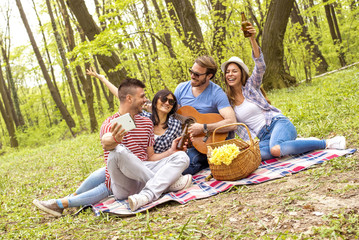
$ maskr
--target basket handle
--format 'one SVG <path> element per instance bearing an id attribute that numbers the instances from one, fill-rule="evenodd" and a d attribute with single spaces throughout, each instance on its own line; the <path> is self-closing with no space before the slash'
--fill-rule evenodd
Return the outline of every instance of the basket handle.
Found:
<path id="1" fill-rule="evenodd" d="M 212 142 L 213 144 L 215 141 L 215 134 L 217 130 L 227 127 L 235 125 L 240 125 L 245 127 L 249 136 L 250 141 L 252 146 L 254 145 L 253 138 L 252 140 L 251 134 L 248 128 L 245 124 L 241 123 L 237 123 L 239 122 L 236 123 L 228 124 L 218 127 L 213 131 Z"/>

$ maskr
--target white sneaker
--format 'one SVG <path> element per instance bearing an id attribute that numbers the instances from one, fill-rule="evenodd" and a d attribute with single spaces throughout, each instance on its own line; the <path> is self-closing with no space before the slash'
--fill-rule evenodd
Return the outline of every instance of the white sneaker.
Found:
<path id="1" fill-rule="evenodd" d="M 174 183 L 167 189 L 167 191 L 172 192 L 179 191 L 187 188 L 191 186 L 192 184 L 192 175 L 188 174 L 182 176 Z"/>
<path id="2" fill-rule="evenodd" d="M 326 140 L 326 148 L 329 149 L 339 149 L 341 150 L 346 149 L 346 140 L 344 136 L 336 136 L 336 137 L 329 139 Z"/>
<path id="3" fill-rule="evenodd" d="M 130 208 L 132 211 L 136 211 L 139 208 L 149 203 L 149 200 L 147 196 L 142 194 L 135 194 L 130 196 L 129 195 L 128 200 Z"/>

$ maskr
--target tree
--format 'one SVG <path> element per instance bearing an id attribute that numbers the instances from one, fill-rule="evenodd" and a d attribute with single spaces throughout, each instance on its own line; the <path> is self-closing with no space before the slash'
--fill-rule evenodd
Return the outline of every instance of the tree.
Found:
<path id="1" fill-rule="evenodd" d="M 61 99 L 60 95 L 56 89 L 51 81 L 51 79 L 49 73 L 48 73 L 40 52 L 27 20 L 26 15 L 24 11 L 20 0 L 16 0 L 16 3 L 21 17 L 29 37 L 32 46 L 38 62 L 42 71 L 44 77 L 47 83 L 47 85 L 54 100 L 56 104 L 67 124 L 72 134 L 74 135 L 72 128 L 76 126 L 76 125 L 73 119 L 63 103 Z"/>
<path id="2" fill-rule="evenodd" d="M 289 18 L 291 10 L 293 6 L 294 0 L 272 0 L 270 3 L 266 20 L 263 31 L 262 48 L 267 68 L 263 80 L 263 85 L 266 90 L 277 88 L 284 88 L 295 84 L 295 78 L 286 73 L 284 67 L 283 61 L 284 55 L 283 40 Z"/>
<path id="3" fill-rule="evenodd" d="M 291 16 L 291 20 L 293 24 L 297 23 L 301 25 L 301 30 L 298 37 L 299 38 L 303 41 L 305 41 L 305 47 L 308 53 L 311 53 L 312 61 L 312 62 L 316 62 L 318 58 L 319 59 L 319 63 L 316 68 L 316 72 L 320 74 L 323 73 L 327 72 L 328 67 L 328 63 L 327 63 L 318 46 L 313 40 L 309 33 L 308 28 L 305 23 L 304 20 L 301 15 L 300 12 L 298 5 L 296 1 L 294 1 L 293 9 L 290 16 Z M 311 65 L 310 61 L 308 64 Z"/>
<path id="4" fill-rule="evenodd" d="M 2 70 L 0 66 L 0 93 L 2 97 L 5 107 L 4 107 L 2 102 L 0 99 L 0 111 L 2 115 L 6 125 L 9 134 L 11 147 L 16 147 L 18 146 L 18 142 L 16 138 L 16 134 L 14 125 L 14 121 L 12 116 L 10 103 L 7 95 L 5 89 L 5 83 Z M 1 66 L 1 61 L 0 64 Z"/>
<path id="5" fill-rule="evenodd" d="M 345 53 L 344 55 L 343 49 L 341 45 L 342 41 L 341 35 L 338 24 L 334 8 L 332 4 L 328 3 L 328 0 L 323 0 L 324 3 L 327 3 L 327 4 L 324 5 L 326 16 L 328 23 L 330 31 L 333 41 L 335 45 L 339 45 L 339 60 L 342 67 L 346 66 Z"/>
<path id="6" fill-rule="evenodd" d="M 174 11 L 169 11 L 169 13 L 173 19 L 178 19 L 182 27 L 184 37 L 181 37 L 182 41 L 187 47 L 191 49 L 192 53 L 196 56 L 207 54 L 207 50 L 205 48 L 203 34 L 194 10 L 189 0 L 165 0 L 168 10 L 174 8 L 176 12 L 176 16 L 173 16 Z"/>
<path id="7" fill-rule="evenodd" d="M 96 24 L 89 12 L 85 4 L 84 0 L 67 0 L 68 5 L 75 16 L 79 24 L 87 37 L 90 41 L 94 40 L 96 35 L 100 34 L 101 30 Z M 102 55 L 98 54 L 96 55 L 101 67 L 106 73 L 110 81 L 117 87 L 121 82 L 121 81 L 127 77 L 127 73 L 125 69 L 121 67 L 121 70 L 115 70 L 121 63 L 119 58 L 115 52 L 111 52 L 109 56 Z"/>

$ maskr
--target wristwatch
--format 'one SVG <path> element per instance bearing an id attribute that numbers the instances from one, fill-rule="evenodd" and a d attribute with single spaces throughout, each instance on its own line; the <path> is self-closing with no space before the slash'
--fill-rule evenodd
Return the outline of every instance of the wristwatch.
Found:
<path id="1" fill-rule="evenodd" d="M 206 135 L 208 132 L 207 124 L 204 124 L 203 127 L 203 131 Z"/>

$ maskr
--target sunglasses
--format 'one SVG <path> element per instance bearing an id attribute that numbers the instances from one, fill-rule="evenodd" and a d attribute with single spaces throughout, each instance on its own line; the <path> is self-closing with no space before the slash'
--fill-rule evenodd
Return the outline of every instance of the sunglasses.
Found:
<path id="1" fill-rule="evenodd" d="M 189 68 L 190 75 L 191 74 L 192 74 L 197 78 L 198 78 L 203 75 L 207 75 L 207 73 L 201 73 L 203 74 L 195 72 L 191 69 L 193 68 Z"/>
<path id="2" fill-rule="evenodd" d="M 169 105 L 173 106 L 176 102 L 174 99 L 170 99 L 166 97 L 168 96 L 163 96 L 161 97 L 160 98 L 160 99 L 162 103 L 166 103 L 168 100 Z"/>

